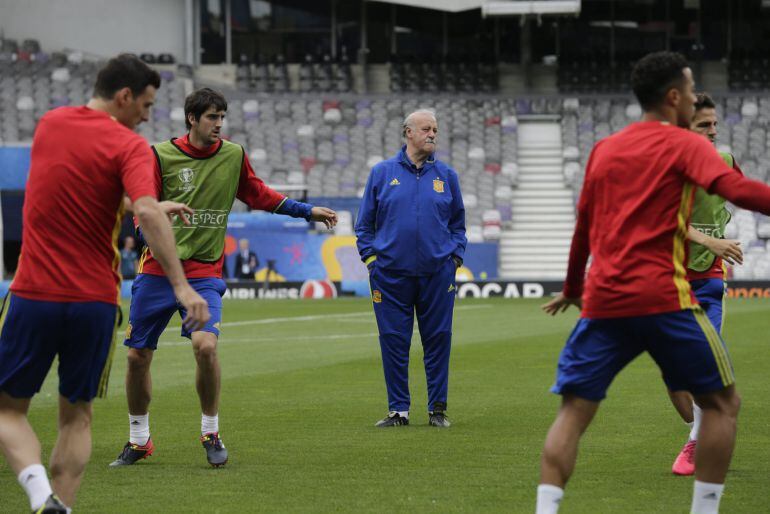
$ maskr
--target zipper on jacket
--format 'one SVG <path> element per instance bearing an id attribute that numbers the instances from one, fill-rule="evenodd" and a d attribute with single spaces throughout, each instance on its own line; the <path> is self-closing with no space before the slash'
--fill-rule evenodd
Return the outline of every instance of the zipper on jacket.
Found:
<path id="1" fill-rule="evenodd" d="M 421 238 L 420 235 L 420 224 L 419 220 L 420 214 L 420 200 L 419 181 L 422 174 L 420 169 L 416 169 L 416 178 L 417 214 L 416 220 L 417 224 L 416 231 L 416 245 L 415 247 L 417 251 L 417 261 L 415 264 L 419 267 L 421 259 L 420 260 L 419 251 Z"/>

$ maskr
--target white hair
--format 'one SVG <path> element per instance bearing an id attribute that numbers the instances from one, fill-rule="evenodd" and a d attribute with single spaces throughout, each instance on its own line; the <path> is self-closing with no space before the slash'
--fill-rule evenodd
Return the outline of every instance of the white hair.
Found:
<path id="1" fill-rule="evenodd" d="M 428 115 L 432 117 L 436 122 L 437 120 L 436 114 L 434 110 L 426 108 L 422 108 L 408 114 L 404 119 L 402 125 L 402 137 L 406 137 L 406 129 L 410 127 L 413 128 L 413 118 L 418 115 Z"/>

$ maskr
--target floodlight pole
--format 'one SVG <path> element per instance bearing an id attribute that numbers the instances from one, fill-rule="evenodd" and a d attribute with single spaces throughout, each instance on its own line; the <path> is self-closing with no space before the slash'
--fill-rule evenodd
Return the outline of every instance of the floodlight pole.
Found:
<path id="1" fill-rule="evenodd" d="M 442 14 L 442 56 L 444 61 L 446 61 L 448 54 L 448 14 L 445 10 Z"/>
<path id="2" fill-rule="evenodd" d="M 367 42 L 368 38 L 367 29 L 367 0 L 363 0 L 361 6 L 360 37 L 360 45 L 358 55 L 358 61 L 361 71 L 362 80 L 361 83 L 361 93 L 366 93 L 368 89 L 367 78 L 367 60 L 368 46 Z"/>
<path id="3" fill-rule="evenodd" d="M 395 4 L 391 4 L 390 12 L 391 18 L 391 29 L 390 33 L 391 39 L 390 43 L 391 45 L 390 52 L 391 56 L 395 56 L 397 53 L 397 34 L 396 30 L 397 18 L 397 14 L 396 10 L 397 8 Z"/>
<path id="4" fill-rule="evenodd" d="M 611 13 L 610 26 L 610 64 L 614 69 L 615 61 L 615 0 L 610 0 L 610 9 Z"/>
<path id="5" fill-rule="evenodd" d="M 330 54 L 333 61 L 336 61 L 337 55 L 337 0 L 331 0 L 331 35 L 330 33 L 331 50 Z"/>
<path id="6" fill-rule="evenodd" d="M 193 0 L 185 0 L 185 21 L 184 25 L 185 29 L 184 34 L 185 41 L 184 50 L 184 63 L 190 65 L 195 65 L 195 27 L 194 18 L 195 8 Z"/>
<path id="7" fill-rule="evenodd" d="M 225 24 L 225 37 L 226 59 L 226 64 L 232 64 L 233 61 L 232 56 L 232 18 L 231 20 L 232 12 L 232 0 L 225 0 L 225 14 L 224 18 Z"/>

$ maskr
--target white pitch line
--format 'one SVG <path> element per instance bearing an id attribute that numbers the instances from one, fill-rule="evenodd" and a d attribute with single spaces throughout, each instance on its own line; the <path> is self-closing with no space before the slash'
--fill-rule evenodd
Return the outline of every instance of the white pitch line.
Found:
<path id="1" fill-rule="evenodd" d="M 343 320 L 347 318 L 353 318 L 367 316 L 373 317 L 373 312 L 368 310 L 354 313 L 319 315 L 314 315 L 290 317 L 281 317 L 229 322 L 225 322 L 220 325 L 223 327 L 229 327 L 293 322 L 315 321 L 322 320 Z M 474 310 L 492 308 L 492 305 L 463 305 L 455 307 L 456 311 Z M 180 330 L 182 326 L 168 326 L 163 332 Z"/>
<path id="2" fill-rule="evenodd" d="M 255 343 L 292 342 L 306 342 L 330 340 L 353 339 L 372 337 L 376 337 L 380 334 L 374 332 L 357 334 L 331 334 L 316 336 L 299 337 L 293 336 L 289 338 L 283 337 L 264 338 L 260 337 L 248 338 L 221 338 L 218 343 Z M 160 342 L 159 346 L 165 347 L 174 346 L 189 346 L 191 341 L 174 341 L 172 342 Z"/>

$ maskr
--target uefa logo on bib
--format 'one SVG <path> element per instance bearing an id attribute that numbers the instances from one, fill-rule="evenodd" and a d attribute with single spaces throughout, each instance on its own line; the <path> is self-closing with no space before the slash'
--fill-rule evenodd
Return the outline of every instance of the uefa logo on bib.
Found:
<path id="1" fill-rule="evenodd" d="M 181 189 L 186 192 L 193 190 L 195 187 L 192 183 L 194 176 L 194 170 L 190 168 L 184 168 L 179 171 L 179 179 L 182 183 Z"/>

